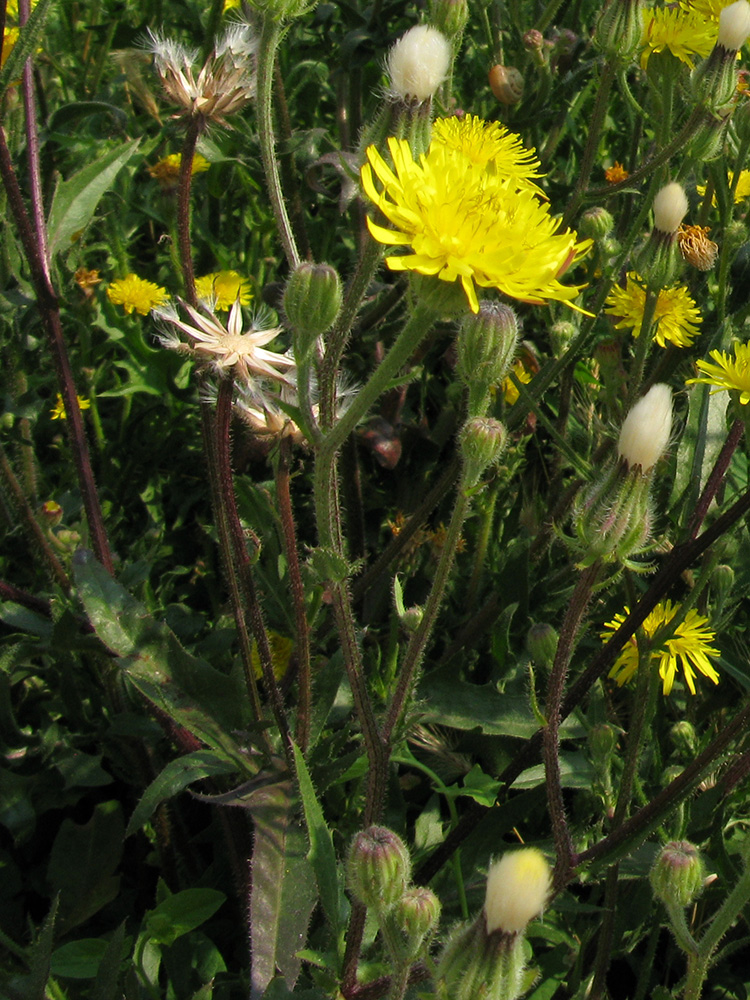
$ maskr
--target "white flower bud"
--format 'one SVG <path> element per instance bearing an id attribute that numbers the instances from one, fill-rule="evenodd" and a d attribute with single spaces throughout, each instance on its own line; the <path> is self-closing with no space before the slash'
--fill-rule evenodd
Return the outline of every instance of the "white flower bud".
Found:
<path id="1" fill-rule="evenodd" d="M 619 455 L 627 462 L 629 469 L 639 465 L 644 475 L 654 466 L 666 449 L 670 438 L 672 423 L 672 390 L 665 384 L 655 384 L 631 409 L 624 420 L 619 437 L 618 449 Z"/>
<path id="2" fill-rule="evenodd" d="M 523 931 L 530 920 L 541 912 L 547 900 L 550 888 L 550 868 L 542 853 L 535 848 L 525 848 L 507 853 L 491 865 L 488 874 L 484 910 L 487 934 L 499 931 L 509 935 Z"/>
<path id="3" fill-rule="evenodd" d="M 387 67 L 392 91 L 403 100 L 411 98 L 421 102 L 431 97 L 447 75 L 451 59 L 451 44 L 439 30 L 427 25 L 418 25 L 408 30 L 392 47 L 387 58 Z"/>
<path id="4" fill-rule="evenodd" d="M 745 0 L 735 0 L 737 1 L 723 8 L 719 15 L 719 27 L 717 39 L 717 44 L 730 51 L 738 51 L 744 44 L 750 34 L 750 4 Z"/>
<path id="5" fill-rule="evenodd" d="M 683 188 L 677 182 L 672 182 L 663 187 L 654 198 L 653 207 L 655 228 L 665 233 L 673 233 L 677 231 L 688 210 L 688 202 Z M 737 0 L 746 4 L 748 0 Z"/>

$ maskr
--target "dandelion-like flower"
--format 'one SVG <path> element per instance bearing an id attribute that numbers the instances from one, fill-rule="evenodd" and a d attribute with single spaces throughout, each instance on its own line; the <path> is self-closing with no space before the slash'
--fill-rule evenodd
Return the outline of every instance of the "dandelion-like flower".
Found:
<path id="1" fill-rule="evenodd" d="M 412 254 L 387 257 L 390 270 L 405 270 L 433 276 L 450 283 L 460 281 L 473 313 L 479 309 L 476 287 L 495 288 L 511 298 L 537 305 L 553 298 L 571 305 L 582 288 L 562 285 L 558 278 L 591 247 L 591 241 L 578 242 L 575 232 L 558 232 L 559 223 L 529 188 L 519 190 L 514 177 L 504 177 L 495 170 L 474 164 L 465 152 L 433 142 L 427 154 L 414 161 L 408 142 L 390 137 L 388 144 L 395 170 L 391 169 L 374 146 L 367 147 L 368 162 L 361 170 L 363 190 L 395 228 L 390 230 L 368 219 L 369 232 L 382 244 L 412 248 Z M 375 178 L 382 184 L 382 191 L 377 188 Z"/>
<path id="2" fill-rule="evenodd" d="M 63 420 L 67 419 L 67 415 L 62 396 L 59 392 L 56 397 L 56 402 L 54 406 L 50 411 L 50 419 L 55 420 L 61 419 Z M 77 395 L 77 399 L 80 410 L 86 410 L 90 408 L 91 404 L 90 400 Z"/>
<path id="3" fill-rule="evenodd" d="M 107 296 L 114 305 L 122 305 L 126 313 L 130 314 L 135 311 L 142 315 L 147 315 L 150 311 L 166 302 L 169 297 L 166 289 L 138 276 L 131 272 L 123 278 L 112 282 L 107 289 Z"/>
<path id="4" fill-rule="evenodd" d="M 281 327 L 260 328 L 260 322 L 253 323 L 247 332 L 243 332 L 243 318 L 240 303 L 235 300 L 225 326 L 209 308 L 196 309 L 183 301 L 182 305 L 190 320 L 183 321 L 173 305 L 154 309 L 154 317 L 164 330 L 160 341 L 165 348 L 194 354 L 197 358 L 206 362 L 219 373 L 232 372 L 236 378 L 249 381 L 258 375 L 281 382 L 289 382 L 294 363 L 291 357 L 265 349 L 265 345 L 274 340 L 281 331 Z M 186 344 L 179 338 L 178 331 L 190 338 Z"/>
<path id="5" fill-rule="evenodd" d="M 742 344 L 736 343 L 734 347 L 734 358 L 724 351 L 714 350 L 709 353 L 715 363 L 699 360 L 696 364 L 702 376 L 697 377 L 687 380 L 686 384 L 704 383 L 713 386 L 712 393 L 723 391 L 737 391 L 739 395 L 739 401 L 743 406 L 750 402 L 750 343 Z"/>
<path id="6" fill-rule="evenodd" d="M 628 172 L 618 160 L 610 167 L 605 169 L 604 173 L 606 182 L 613 185 L 620 183 L 629 177 L 629 170 Z"/>
<path id="7" fill-rule="evenodd" d="M 212 304 L 215 311 L 228 311 L 238 298 L 241 306 L 247 306 L 253 297 L 250 287 L 250 280 L 239 275 L 237 271 L 230 270 L 211 273 L 196 279 L 195 284 L 197 297 Z"/>
<path id="8" fill-rule="evenodd" d="M 734 195 L 734 204 L 739 204 L 750 196 L 750 170 L 741 170 Z M 727 176 L 728 186 L 731 190 L 734 178 L 734 171 L 729 171 Z M 697 185 L 696 190 L 703 197 L 705 197 L 707 185 Z M 718 205 L 716 195 L 714 193 L 712 201 L 714 207 Z"/>
<path id="9" fill-rule="evenodd" d="M 708 618 L 699 614 L 695 609 L 690 609 L 681 623 L 677 625 L 672 636 L 650 652 L 650 663 L 658 663 L 665 697 L 670 694 L 676 676 L 681 669 L 688 688 L 692 695 L 696 693 L 695 681 L 696 671 L 707 678 L 715 684 L 719 684 L 719 675 L 712 665 L 710 658 L 720 657 L 720 652 L 709 645 L 715 639 L 715 633 L 707 628 Z M 609 676 L 621 686 L 628 682 L 637 671 L 639 664 L 639 653 L 635 637 L 631 637 L 610 671 Z M 673 620 L 681 608 L 667 600 L 658 604 L 644 621 L 642 628 L 647 638 L 652 638 L 660 628 Z M 626 619 L 630 610 L 626 607 L 624 613 L 616 614 L 610 622 L 605 623 L 605 631 L 600 633 L 602 639 L 608 640 Z"/>
<path id="10" fill-rule="evenodd" d="M 530 188 L 544 196 L 532 179 L 542 176 L 539 171 L 540 164 L 533 149 L 527 149 L 523 144 L 521 137 L 511 132 L 499 122 L 487 122 L 468 113 L 461 119 L 455 117 L 438 119 L 434 122 L 432 133 L 432 144 L 442 146 L 464 156 L 479 168 L 485 168 L 507 178 L 515 178 L 518 186 Z"/>
<path id="11" fill-rule="evenodd" d="M 151 177 L 157 180 L 162 188 L 168 191 L 174 189 L 178 182 L 182 157 L 180 153 L 174 153 L 161 158 L 157 163 L 147 168 Z M 193 157 L 191 168 L 191 176 L 207 171 L 211 163 L 201 154 L 197 153 Z"/>
<path id="12" fill-rule="evenodd" d="M 195 64 L 198 53 L 154 32 L 149 32 L 150 43 L 147 48 L 154 54 L 156 68 L 166 92 L 171 101 L 180 107 L 185 116 L 223 124 L 227 117 L 241 110 L 255 95 L 255 55 L 258 42 L 247 24 L 232 24 L 217 42 L 213 52 L 197 73 Z"/>
<path id="13" fill-rule="evenodd" d="M 693 56 L 705 57 L 712 51 L 717 35 L 717 25 L 695 12 L 666 7 L 655 7 L 644 10 L 643 17 L 644 30 L 642 41 L 641 67 L 645 69 L 651 55 L 661 53 L 666 49 L 673 55 L 692 69 L 694 67 Z"/>
<path id="14" fill-rule="evenodd" d="M 668 341 L 679 348 L 691 346 L 695 337 L 700 333 L 699 326 L 702 321 L 702 314 L 685 286 L 676 286 L 659 291 L 653 321 L 653 338 L 660 347 L 666 347 Z M 605 301 L 605 312 L 617 318 L 615 329 L 630 329 L 635 337 L 639 336 L 645 307 L 646 291 L 638 274 L 631 272 L 627 276 L 625 289 L 615 285 Z"/>

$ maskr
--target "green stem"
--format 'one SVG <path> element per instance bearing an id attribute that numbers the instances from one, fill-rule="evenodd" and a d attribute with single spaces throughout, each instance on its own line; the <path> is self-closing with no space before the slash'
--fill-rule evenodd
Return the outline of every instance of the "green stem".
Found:
<path id="1" fill-rule="evenodd" d="M 629 374 L 627 408 L 631 407 L 638 397 L 643 378 L 647 356 L 652 345 L 651 328 L 660 292 L 647 289 L 646 294 L 642 319 L 639 333 L 636 339 L 636 344 L 632 367 Z"/>
<path id="2" fill-rule="evenodd" d="M 301 261 L 282 192 L 278 162 L 276 157 L 272 113 L 274 66 L 277 51 L 282 35 L 282 26 L 267 15 L 263 20 L 258 51 L 256 110 L 258 133 L 268 193 L 282 245 L 290 270 L 295 270 Z"/>
<path id="3" fill-rule="evenodd" d="M 190 197 L 192 185 L 192 168 L 198 138 L 206 123 L 202 117 L 196 116 L 189 121 L 185 134 L 181 155 L 177 197 L 177 217 L 178 249 L 186 300 L 193 307 L 197 307 L 197 299 L 192 258 L 190 212 Z"/>

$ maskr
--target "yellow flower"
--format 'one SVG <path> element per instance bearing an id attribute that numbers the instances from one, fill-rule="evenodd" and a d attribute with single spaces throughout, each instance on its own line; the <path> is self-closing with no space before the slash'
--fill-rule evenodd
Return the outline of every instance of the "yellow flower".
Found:
<path id="1" fill-rule="evenodd" d="M 701 360 L 697 361 L 697 367 L 705 376 L 688 379 L 686 384 L 704 383 L 714 386 L 711 394 L 724 390 L 730 391 L 734 390 L 740 393 L 739 400 L 742 405 L 746 405 L 750 400 L 750 343 L 734 345 L 735 356 L 733 360 L 726 352 L 718 350 L 711 351 L 710 356 L 715 360 L 715 364 Z"/>
<path id="2" fill-rule="evenodd" d="M 55 405 L 50 412 L 50 416 L 52 420 L 62 419 L 66 419 L 67 415 L 61 394 L 57 393 Z M 90 400 L 82 397 L 78 394 L 77 399 L 80 410 L 89 409 L 91 405 Z"/>
<path id="3" fill-rule="evenodd" d="M 629 171 L 626 170 L 618 160 L 610 167 L 605 169 L 605 180 L 611 184 L 616 184 L 623 181 L 629 177 Z"/>
<path id="4" fill-rule="evenodd" d="M 709 657 L 718 657 L 720 652 L 708 645 L 715 637 L 714 632 L 706 628 L 709 620 L 694 609 L 690 609 L 681 623 L 674 630 L 673 634 L 658 647 L 650 650 L 650 662 L 658 662 L 665 696 L 670 694 L 678 668 L 678 660 L 691 695 L 696 693 L 694 678 L 696 670 L 715 684 L 719 684 L 719 675 L 710 663 Z M 609 676 L 621 686 L 631 679 L 638 669 L 639 655 L 635 637 L 631 637 L 610 671 Z M 658 604 L 643 622 L 643 631 L 648 639 L 654 636 L 658 629 L 673 620 L 681 608 L 668 600 Z M 626 606 L 625 613 L 615 615 L 612 621 L 605 624 L 606 631 L 600 633 L 602 639 L 608 640 L 624 621 L 630 611 Z"/>
<path id="5" fill-rule="evenodd" d="M 156 179 L 165 190 L 173 189 L 177 185 L 182 157 L 180 153 L 174 153 L 164 157 L 155 164 L 147 168 L 152 178 Z M 196 153 L 193 158 L 191 169 L 191 175 L 207 171 L 211 163 L 201 154 Z"/>
<path id="6" fill-rule="evenodd" d="M 250 287 L 250 279 L 241 277 L 235 270 L 212 272 L 195 280 L 197 298 L 207 301 L 213 301 L 213 307 L 215 311 L 228 311 L 238 298 L 242 306 L 247 305 L 253 297 Z"/>
<path id="7" fill-rule="evenodd" d="M 140 278 L 133 273 L 129 273 L 125 278 L 114 281 L 107 289 L 107 296 L 114 305 L 122 305 L 126 313 L 131 314 L 134 310 L 142 315 L 146 315 L 155 307 L 163 304 L 169 298 L 166 290 L 152 282 Z"/>
<path id="8" fill-rule="evenodd" d="M 696 55 L 704 57 L 710 53 L 715 43 L 719 27 L 697 12 L 664 7 L 655 7 L 644 11 L 641 62 L 641 67 L 645 69 L 651 55 L 659 53 L 667 49 L 677 58 L 692 69 L 694 65 L 692 57 Z"/>
<path id="9" fill-rule="evenodd" d="M 512 406 L 518 399 L 520 394 L 518 389 L 510 377 L 506 377 L 502 383 L 502 387 L 505 403 Z M 526 369 L 520 359 L 515 361 L 512 371 L 516 378 L 522 383 L 527 384 L 531 381 L 532 376 Z"/>
<path id="10" fill-rule="evenodd" d="M 294 644 L 292 640 L 272 630 L 268 630 L 268 637 L 274 676 L 277 681 L 283 678 L 289 667 Z M 260 657 L 255 639 L 254 638 L 251 651 L 251 664 L 256 678 L 261 679 L 263 675 Z"/>
<path id="11" fill-rule="evenodd" d="M 718 26 L 720 12 L 727 4 L 726 0 L 681 0 L 680 7 L 687 12 L 698 15 L 714 23 Z"/>
<path id="12" fill-rule="evenodd" d="M 734 204 L 739 204 L 750 196 L 750 170 L 742 170 L 740 174 L 734 196 Z M 696 190 L 703 197 L 705 197 L 707 185 L 697 185 Z M 728 184 L 730 190 L 734 179 L 734 171 L 729 171 L 727 176 Z M 715 208 L 718 203 L 715 193 L 712 202 Z"/>
<path id="13" fill-rule="evenodd" d="M 4 66 L 18 39 L 19 35 L 19 29 L 15 27 L 5 27 L 3 36 L 2 47 L 0 55 L 0 68 Z"/>
<path id="14" fill-rule="evenodd" d="M 591 240 L 578 243 L 575 232 L 558 233 L 559 223 L 529 188 L 518 189 L 515 177 L 505 177 L 494 169 L 473 163 L 466 153 L 437 142 L 415 163 L 407 141 L 391 138 L 387 141 L 396 172 L 392 171 L 374 146 L 367 148 L 368 163 L 363 166 L 361 175 L 364 192 L 396 229 L 387 229 L 367 219 L 371 235 L 382 244 L 412 248 L 412 254 L 387 257 L 388 268 L 436 276 L 446 282 L 460 281 L 473 313 L 479 310 L 476 286 L 497 289 L 509 297 L 537 305 L 553 298 L 571 304 L 581 287 L 562 285 L 557 279 L 591 247 Z M 375 177 L 384 187 L 376 188 Z"/>
<path id="15" fill-rule="evenodd" d="M 515 179 L 518 186 L 532 189 L 544 197 L 543 193 L 531 179 L 542 176 L 539 172 L 540 164 L 533 149 L 524 148 L 521 138 L 497 122 L 486 122 L 468 113 L 461 119 L 456 117 L 437 119 L 434 124 L 432 134 L 432 146 L 439 145 L 464 156 L 479 168 L 487 168 L 503 177 Z"/>
<path id="16" fill-rule="evenodd" d="M 653 338 L 659 346 L 666 347 L 667 340 L 678 347 L 689 347 L 699 332 L 698 326 L 703 321 L 700 311 L 684 286 L 675 286 L 660 291 L 656 305 L 653 323 Z M 627 275 L 626 288 L 614 286 L 605 303 L 605 312 L 620 319 L 615 324 L 615 329 L 631 329 L 635 337 L 639 336 L 647 293 L 641 283 L 641 279 L 634 271 Z"/>

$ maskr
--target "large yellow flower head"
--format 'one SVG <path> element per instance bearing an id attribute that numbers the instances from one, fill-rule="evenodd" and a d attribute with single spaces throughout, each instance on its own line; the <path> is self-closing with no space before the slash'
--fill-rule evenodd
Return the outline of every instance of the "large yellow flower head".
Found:
<path id="1" fill-rule="evenodd" d="M 427 154 L 415 161 L 407 141 L 390 138 L 388 144 L 395 170 L 391 169 L 374 146 L 367 148 L 368 163 L 363 166 L 361 174 L 364 192 L 395 228 L 390 230 L 367 219 L 371 235 L 382 244 L 412 248 L 412 254 L 388 257 L 387 264 L 391 270 L 406 270 L 437 277 L 446 282 L 460 281 L 473 313 L 479 309 L 476 287 L 494 288 L 517 300 L 539 305 L 552 298 L 572 304 L 581 287 L 561 285 L 558 278 L 591 247 L 591 240 L 580 242 L 572 231 L 558 233 L 559 223 L 530 188 L 519 189 L 517 179 L 473 161 L 466 151 L 448 146 L 442 142 L 432 143 Z M 382 191 L 376 186 L 375 178 L 382 184 Z"/>
<path id="2" fill-rule="evenodd" d="M 687 380 L 686 384 L 705 383 L 713 386 L 712 394 L 723 390 L 739 392 L 739 400 L 742 405 L 746 405 L 750 400 L 750 343 L 734 345 L 735 354 L 734 358 L 725 352 L 718 350 L 711 351 L 710 355 L 716 363 L 699 360 L 696 366 L 704 375 Z"/>
<path id="3" fill-rule="evenodd" d="M 714 639 L 714 632 L 706 628 L 709 619 L 690 608 L 683 621 L 674 629 L 672 636 L 650 652 L 650 663 L 659 663 L 659 675 L 663 684 L 664 696 L 670 695 L 678 668 L 678 661 L 691 694 L 696 694 L 695 675 L 696 670 L 715 684 L 719 684 L 719 675 L 711 664 L 709 657 L 718 657 L 721 653 L 708 644 Z M 612 668 L 609 674 L 621 686 L 633 677 L 639 667 L 639 653 L 635 637 L 631 637 Z M 642 627 L 646 636 L 649 640 L 664 625 L 672 621 L 681 609 L 668 600 L 658 604 L 646 618 Z M 605 624 L 606 631 L 600 633 L 602 639 L 608 640 L 624 621 L 630 611 L 626 606 L 625 613 L 616 614 L 612 621 Z"/>
<path id="4" fill-rule="evenodd" d="M 734 195 L 734 204 L 739 204 L 750 196 L 750 170 L 742 170 L 740 173 Z M 707 185 L 697 185 L 695 190 L 703 197 L 705 197 Z M 734 178 L 734 171 L 728 171 L 727 178 L 728 187 L 731 189 Z M 712 203 L 715 208 L 718 204 L 716 196 L 714 193 Z"/>
<path id="5" fill-rule="evenodd" d="M 525 148 L 519 135 L 511 132 L 499 122 L 487 122 L 468 113 L 462 118 L 452 117 L 435 120 L 432 133 L 432 146 L 439 145 L 465 156 L 479 168 L 485 168 L 507 178 L 515 178 L 519 187 L 528 187 L 543 195 L 541 191 L 531 179 L 542 176 L 539 171 L 540 164 L 534 150 Z"/>
<path id="6" fill-rule="evenodd" d="M 694 11 L 684 11 L 677 8 L 655 7 L 644 10 L 641 67 L 645 69 L 651 55 L 661 53 L 666 49 L 673 55 L 692 69 L 694 67 L 693 56 L 705 57 L 712 51 L 719 28 L 704 16 Z"/>
<path id="7" fill-rule="evenodd" d="M 703 316 L 685 286 L 673 286 L 659 292 L 653 319 L 653 338 L 659 346 L 666 347 L 667 341 L 678 347 L 689 347 L 700 332 L 698 328 Z M 614 286 L 605 303 L 605 312 L 618 318 L 615 329 L 631 329 L 635 337 L 639 337 L 645 306 L 646 292 L 637 273 L 632 272 L 627 275 L 626 288 Z"/>

